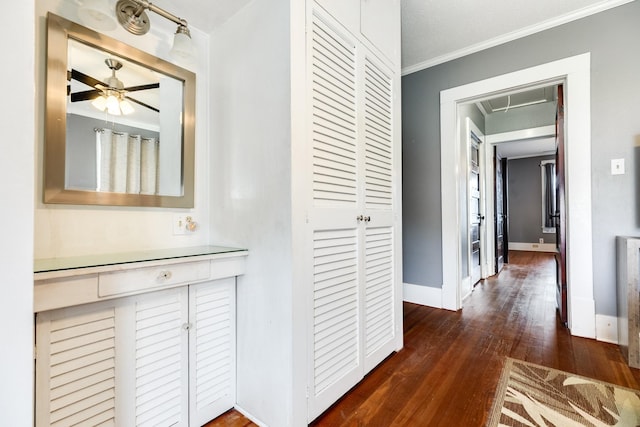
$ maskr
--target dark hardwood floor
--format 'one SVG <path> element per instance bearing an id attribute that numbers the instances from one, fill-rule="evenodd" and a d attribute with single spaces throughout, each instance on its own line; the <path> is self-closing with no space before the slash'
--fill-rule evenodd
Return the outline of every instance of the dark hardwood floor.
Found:
<path id="1" fill-rule="evenodd" d="M 640 370 L 628 368 L 616 345 L 571 336 L 558 320 L 555 307 L 555 264 L 552 254 L 528 252 L 511 252 L 510 261 L 499 276 L 480 282 L 463 304 L 463 310 L 459 312 L 439 310 L 408 303 L 404 303 L 404 349 L 386 359 L 345 396 L 310 425 L 318 427 L 335 426 L 484 426 L 494 399 L 494 392 L 506 357 L 516 358 L 640 390 Z M 251 426 L 255 425 L 235 411 L 230 411 L 206 426 Z"/>

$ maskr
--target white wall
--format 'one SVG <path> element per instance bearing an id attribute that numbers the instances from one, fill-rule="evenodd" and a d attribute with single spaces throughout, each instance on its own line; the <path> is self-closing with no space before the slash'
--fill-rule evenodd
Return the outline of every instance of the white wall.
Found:
<path id="1" fill-rule="evenodd" d="M 209 79 L 209 35 L 190 27 L 193 40 L 197 50 L 197 63 L 190 65 L 180 64 L 196 73 L 196 112 L 195 209 L 138 208 L 59 205 L 42 204 L 44 122 L 45 68 L 46 12 L 50 11 L 78 23 L 77 4 L 74 0 L 36 0 L 36 65 L 37 69 L 36 128 L 36 153 L 35 230 L 34 253 L 36 258 L 45 258 L 149 249 L 203 245 L 209 243 L 209 184 L 208 156 L 209 150 L 209 100 L 207 96 Z M 151 13 L 152 27 L 150 33 L 141 37 L 130 34 L 120 27 L 104 34 L 167 60 L 168 52 L 172 45 L 176 25 Z M 177 213 L 190 213 L 199 224 L 197 233 L 173 236 L 173 217 Z M 173 14 L 188 16 L 188 11 L 172 10 Z"/>
<path id="2" fill-rule="evenodd" d="M 0 242 L 0 268 L 2 272 L 0 307 L 0 340 L 2 347 L 0 354 L 0 424 L 8 426 L 33 426 L 32 392 L 33 376 L 33 288 L 32 284 L 33 264 L 34 122 L 34 4 L 30 1 L 13 3 L 11 10 L 11 18 L 4 23 L 3 33 L 5 37 L 0 38 L 0 48 L 5 54 L 6 59 L 5 66 L 0 67 L 0 79 L 4 82 L 3 91 L 9 102 L 0 103 L 0 127 L 2 134 L 0 141 L 0 204 L 0 223 L 5 225 Z"/>
<path id="3" fill-rule="evenodd" d="M 238 279 L 237 318 L 237 400 L 239 409 L 251 417 L 271 426 L 301 425 L 293 420 L 293 400 L 302 396 L 293 396 L 292 359 L 293 300 L 292 265 L 292 221 L 291 142 L 289 0 L 254 0 L 211 35 L 211 56 L 214 60 L 211 77 L 212 121 L 211 184 L 212 192 L 211 219 L 212 237 L 216 242 L 249 248 L 246 274 Z"/>

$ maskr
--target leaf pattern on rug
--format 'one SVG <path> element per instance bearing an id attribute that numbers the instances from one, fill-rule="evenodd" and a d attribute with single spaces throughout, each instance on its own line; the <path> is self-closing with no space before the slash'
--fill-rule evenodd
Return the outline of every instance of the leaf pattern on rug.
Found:
<path id="1" fill-rule="evenodd" d="M 584 426 L 603 427 L 617 426 L 632 427 L 640 426 L 640 392 L 565 372 L 513 359 L 507 359 L 502 381 L 507 381 L 498 388 L 503 391 L 502 396 L 498 396 L 494 405 L 494 414 L 490 421 L 490 426 L 563 427 L 580 427 Z"/>

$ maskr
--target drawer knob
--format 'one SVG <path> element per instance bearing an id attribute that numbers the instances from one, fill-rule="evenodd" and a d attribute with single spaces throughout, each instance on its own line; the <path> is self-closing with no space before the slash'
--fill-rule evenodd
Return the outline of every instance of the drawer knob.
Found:
<path id="1" fill-rule="evenodd" d="M 172 275 L 171 271 L 164 271 L 160 273 L 158 277 L 158 281 L 164 281 L 170 279 Z"/>

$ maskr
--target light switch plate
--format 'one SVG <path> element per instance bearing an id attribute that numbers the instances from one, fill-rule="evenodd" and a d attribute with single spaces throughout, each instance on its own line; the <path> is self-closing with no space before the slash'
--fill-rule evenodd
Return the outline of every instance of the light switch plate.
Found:
<path id="1" fill-rule="evenodd" d="M 173 234 L 176 235 L 182 235 L 187 234 L 186 225 L 186 217 L 187 215 L 178 214 L 174 214 L 173 217 Z"/>
<path id="2" fill-rule="evenodd" d="M 612 159 L 611 162 L 611 174 L 614 175 L 623 175 L 625 172 L 625 168 L 624 159 Z"/>

